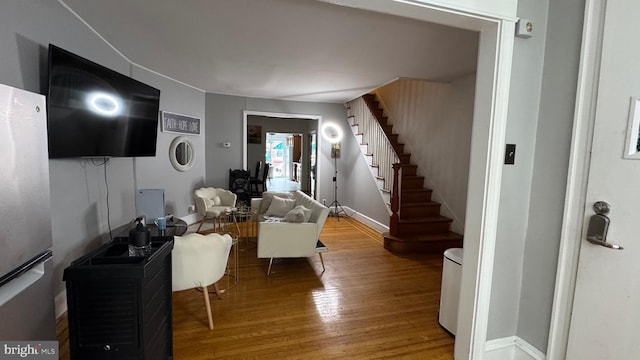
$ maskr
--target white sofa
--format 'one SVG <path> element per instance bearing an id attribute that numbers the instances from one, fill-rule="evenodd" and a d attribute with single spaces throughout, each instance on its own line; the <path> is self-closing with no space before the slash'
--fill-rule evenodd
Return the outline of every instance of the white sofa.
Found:
<path id="1" fill-rule="evenodd" d="M 257 211 L 258 222 L 257 258 L 270 258 L 268 273 L 270 275 L 273 258 L 286 258 L 309 257 L 319 253 L 324 271 L 324 263 L 321 252 L 326 251 L 326 247 L 319 241 L 319 237 L 329 212 L 328 208 L 300 191 L 293 193 L 277 193 L 268 191 L 263 193 L 263 198 L 253 198 L 251 202 L 251 208 Z M 300 223 L 300 211 L 289 211 L 293 203 L 293 209 L 301 210 L 308 209 L 308 210 Z"/>

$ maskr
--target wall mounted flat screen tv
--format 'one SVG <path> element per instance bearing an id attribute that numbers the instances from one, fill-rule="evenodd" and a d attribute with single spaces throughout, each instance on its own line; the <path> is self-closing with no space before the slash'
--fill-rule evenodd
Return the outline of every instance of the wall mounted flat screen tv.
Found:
<path id="1" fill-rule="evenodd" d="M 53 45 L 49 44 L 47 109 L 49 158 L 92 157 L 136 157 L 155 156 L 159 111 L 160 90 L 150 86 Z"/>

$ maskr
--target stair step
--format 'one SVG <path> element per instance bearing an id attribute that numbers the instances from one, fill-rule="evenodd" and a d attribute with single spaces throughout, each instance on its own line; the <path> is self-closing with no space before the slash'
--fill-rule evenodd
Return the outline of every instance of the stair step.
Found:
<path id="1" fill-rule="evenodd" d="M 374 166 L 373 161 L 373 157 L 371 156 L 365 156 L 365 160 L 367 164 L 367 165 L 372 166 Z"/>
<path id="2" fill-rule="evenodd" d="M 431 202 L 423 202 L 405 203 L 401 204 L 400 209 L 399 215 L 402 220 L 417 218 L 423 218 L 429 216 L 437 216 L 440 214 L 440 210 L 441 204 L 437 202 L 429 201 Z"/>
<path id="3" fill-rule="evenodd" d="M 387 138 L 398 155 L 399 161 L 402 166 L 400 217 L 398 225 L 398 236 L 394 238 L 384 233 L 384 245 L 386 249 L 396 252 L 429 252 L 436 251 L 441 253 L 448 248 L 462 246 L 462 235 L 454 233 L 449 230 L 452 219 L 440 215 L 441 204 L 431 201 L 432 191 L 424 188 L 424 177 L 417 175 L 417 166 L 411 163 L 411 154 L 404 152 L 405 144 L 399 143 L 399 134 L 394 134 L 392 125 L 384 114 L 384 110 L 374 94 L 367 94 L 362 96 L 367 106 L 382 128 Z M 383 191 L 383 196 L 391 194 Z M 377 176 L 377 181 L 382 182 L 381 178 Z"/>
<path id="4" fill-rule="evenodd" d="M 403 164 L 401 169 L 403 176 L 416 176 L 417 174 L 417 165 L 411 164 Z"/>
<path id="5" fill-rule="evenodd" d="M 367 101 L 367 105 L 368 105 L 370 109 L 378 109 L 380 108 L 379 103 L 375 98 L 375 94 L 373 100 L 371 100 Z"/>
<path id="6" fill-rule="evenodd" d="M 401 153 L 403 154 L 399 154 L 398 156 L 401 164 L 410 164 L 410 160 L 411 154 L 405 153 Z"/>
<path id="7" fill-rule="evenodd" d="M 404 219 L 400 220 L 400 224 L 434 224 L 449 223 L 453 220 L 449 218 L 444 216 L 438 215 L 436 216 L 428 216 L 420 217 L 409 219 Z"/>
<path id="8" fill-rule="evenodd" d="M 424 177 L 422 176 L 402 176 L 401 181 L 401 187 L 404 189 L 416 189 L 423 188 L 424 184 Z"/>
<path id="9" fill-rule="evenodd" d="M 412 236 L 442 233 L 448 232 L 452 219 L 440 215 L 436 216 L 407 219 L 400 219 L 398 227 L 398 232 L 399 236 Z"/>
<path id="10" fill-rule="evenodd" d="M 413 203 L 416 202 L 420 203 L 421 202 L 427 202 L 431 201 L 432 190 L 423 188 L 417 189 L 407 189 L 403 188 L 401 192 L 401 201 L 405 204 Z"/>
<path id="11" fill-rule="evenodd" d="M 386 233 L 383 234 L 385 250 L 386 249 L 395 253 L 443 253 L 447 248 L 463 247 L 463 235 L 448 231 L 443 233 L 437 234 L 423 235 L 408 237 L 393 237 Z"/>

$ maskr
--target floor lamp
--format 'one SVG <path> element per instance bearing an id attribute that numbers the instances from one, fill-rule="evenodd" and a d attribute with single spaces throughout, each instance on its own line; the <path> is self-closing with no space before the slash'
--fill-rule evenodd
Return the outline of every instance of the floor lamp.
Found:
<path id="1" fill-rule="evenodd" d="M 347 215 L 344 209 L 338 200 L 338 195 L 337 188 L 338 190 L 337 175 L 338 175 L 337 160 L 340 156 L 340 141 L 343 135 L 341 128 L 332 123 L 325 123 L 322 127 L 322 134 L 325 139 L 331 143 L 331 156 L 334 160 L 334 175 L 333 179 L 334 185 L 334 200 L 328 207 L 333 209 L 331 215 L 337 217 L 339 222 L 340 213 Z"/>

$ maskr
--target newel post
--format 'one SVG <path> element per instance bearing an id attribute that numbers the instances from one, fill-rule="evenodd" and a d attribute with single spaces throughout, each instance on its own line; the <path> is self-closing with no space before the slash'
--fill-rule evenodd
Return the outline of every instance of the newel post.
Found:
<path id="1" fill-rule="evenodd" d="M 400 195 L 399 190 L 399 172 L 401 167 L 401 163 L 395 163 L 392 165 L 393 169 L 393 182 L 391 196 L 391 210 L 392 212 L 390 220 L 390 232 L 389 232 L 391 236 L 398 236 L 398 232 L 399 214 L 398 216 Z"/>

